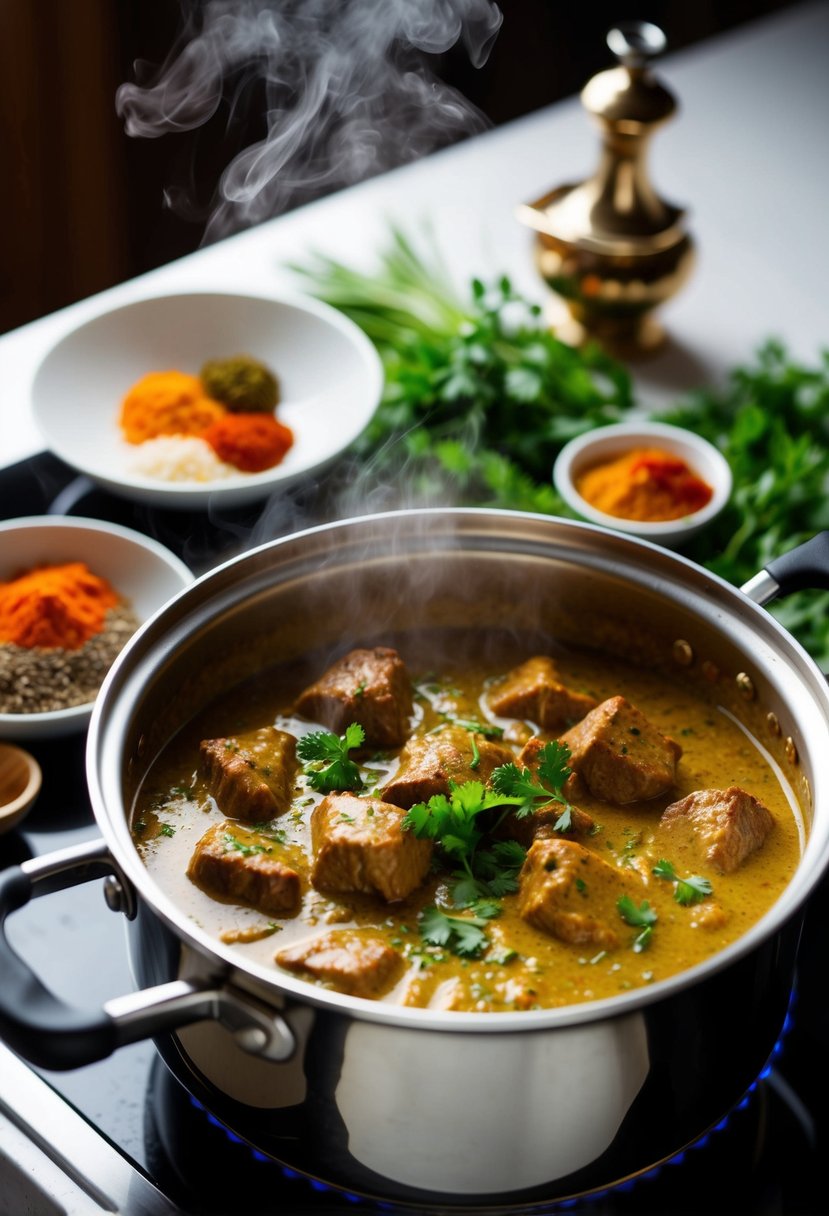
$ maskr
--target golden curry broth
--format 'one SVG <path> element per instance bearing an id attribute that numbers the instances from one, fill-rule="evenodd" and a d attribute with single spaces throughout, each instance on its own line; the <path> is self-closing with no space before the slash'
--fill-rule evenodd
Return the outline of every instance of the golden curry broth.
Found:
<path id="1" fill-rule="evenodd" d="M 633 949 L 638 930 L 619 922 L 623 947 L 611 952 L 564 944 L 533 928 L 518 916 L 515 895 L 503 898 L 501 915 L 486 925 L 491 946 L 480 959 L 462 959 L 445 950 L 424 945 L 418 930 L 418 912 L 440 897 L 440 876 L 431 878 L 408 899 L 391 905 L 365 896 L 327 896 L 309 886 L 310 814 L 319 798 L 299 775 L 292 809 L 272 822 L 262 843 L 301 873 L 304 900 L 299 915 L 277 921 L 249 908 L 217 900 L 200 890 L 185 875 L 195 844 L 209 827 L 224 820 L 198 774 L 198 743 L 201 738 L 230 735 L 271 723 L 297 734 L 320 727 L 290 718 L 292 698 L 322 672 L 326 663 L 274 671 L 220 699 L 173 740 L 148 775 L 135 803 L 133 839 L 156 881 L 199 926 L 279 974 L 274 955 L 286 946 L 334 929 L 376 925 L 407 963 L 403 976 L 381 1000 L 444 1009 L 494 1011 L 558 1006 L 606 997 L 659 980 L 702 961 L 738 938 L 770 907 L 792 876 L 800 855 L 803 830 L 795 802 L 758 746 L 727 713 L 678 681 L 590 654 L 558 653 L 543 645 L 487 638 L 485 649 L 467 637 L 465 645 L 433 641 L 433 666 L 409 638 L 397 645 L 416 685 L 417 734 L 429 730 L 449 716 L 485 721 L 481 698 L 488 683 L 535 653 L 554 653 L 563 681 L 601 701 L 621 692 L 661 731 L 682 743 L 676 787 L 664 797 L 619 807 L 585 796 L 576 803 L 596 820 L 600 830 L 579 841 L 613 865 L 635 868 L 643 882 L 640 899 L 647 899 L 658 916 L 647 950 Z M 742 786 L 768 807 L 776 823 L 765 844 L 732 874 L 720 875 L 690 846 L 660 830 L 659 819 L 665 806 L 697 789 Z M 674 901 L 674 884 L 654 877 L 650 870 L 661 857 L 672 861 L 679 876 L 700 875 L 712 881 L 712 896 L 690 907 Z M 530 725 L 486 716 L 501 726 L 516 752 L 531 733 Z M 393 753 L 368 760 L 381 787 L 397 764 Z"/>

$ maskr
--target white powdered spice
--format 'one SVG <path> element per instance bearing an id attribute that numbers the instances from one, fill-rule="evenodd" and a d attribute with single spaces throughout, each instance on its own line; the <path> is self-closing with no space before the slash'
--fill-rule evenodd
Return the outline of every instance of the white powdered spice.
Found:
<path id="1" fill-rule="evenodd" d="M 239 475 L 239 470 L 221 460 L 206 441 L 196 436 L 172 435 L 152 438 L 131 449 L 130 472 L 139 475 L 169 482 L 189 481 L 203 483 Z"/>

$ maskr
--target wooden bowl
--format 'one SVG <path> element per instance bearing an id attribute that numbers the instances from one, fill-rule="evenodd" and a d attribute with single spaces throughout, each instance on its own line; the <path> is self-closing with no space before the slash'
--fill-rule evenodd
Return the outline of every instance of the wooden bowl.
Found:
<path id="1" fill-rule="evenodd" d="M 12 744 L 0 743 L 0 834 L 10 830 L 18 824 L 32 807 L 40 791 L 42 780 L 41 769 L 34 757 L 24 750 Z"/>

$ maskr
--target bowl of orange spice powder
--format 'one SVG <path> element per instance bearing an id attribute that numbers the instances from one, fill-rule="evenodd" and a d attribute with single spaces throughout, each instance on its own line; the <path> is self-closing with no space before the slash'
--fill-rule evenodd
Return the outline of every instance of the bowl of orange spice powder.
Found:
<path id="1" fill-rule="evenodd" d="M 117 495 L 164 508 L 195 510 L 241 506 L 261 500 L 323 472 L 363 432 L 380 401 L 385 374 L 377 349 L 353 321 L 331 306 L 302 295 L 250 295 L 230 291 L 200 290 L 150 296 L 114 307 L 109 304 L 62 336 L 44 357 L 33 378 L 31 393 L 33 415 L 49 449 L 66 463 Z M 245 376 L 250 393 L 234 396 Z"/>
<path id="2" fill-rule="evenodd" d="M 707 525 L 726 505 L 732 489 L 732 473 L 726 460 L 714 446 L 692 432 L 660 422 L 625 422 L 596 429 L 567 443 L 554 463 L 553 480 L 560 495 L 575 514 L 588 521 L 670 546 L 677 546 Z"/>
<path id="3" fill-rule="evenodd" d="M 0 739 L 35 739 L 67 735 L 86 729 L 98 690 L 117 655 L 138 628 L 194 578 L 187 566 L 160 544 L 130 529 L 94 520 L 65 517 L 38 516 L 0 522 Z"/>

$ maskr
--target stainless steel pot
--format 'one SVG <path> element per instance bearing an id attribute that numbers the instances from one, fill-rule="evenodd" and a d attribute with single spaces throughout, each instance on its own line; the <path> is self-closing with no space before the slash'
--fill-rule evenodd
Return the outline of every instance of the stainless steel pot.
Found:
<path id="1" fill-rule="evenodd" d="M 586 525 L 510 512 L 450 510 L 393 513 L 321 527 L 265 545 L 201 578 L 141 629 L 112 670 L 96 704 L 88 741 L 88 782 L 102 841 L 22 864 L 0 881 L 0 920 L 44 889 L 107 872 L 107 901 L 131 919 L 131 957 L 140 990 L 89 1014 L 65 1008 L 0 938 L 0 1029 L 14 1048 L 45 1067 L 76 1067 L 151 1034 L 174 1073 L 231 1129 L 287 1164 L 351 1190 L 419 1205 L 534 1204 L 607 1187 L 672 1155 L 716 1124 L 755 1081 L 774 1049 L 790 1001 L 801 912 L 829 864 L 829 795 L 823 760 L 829 746 L 829 694 L 821 671 L 758 602 L 805 585 L 828 584 L 829 533 L 773 564 L 741 592 L 667 551 Z M 679 682 L 705 685 L 757 737 L 786 776 L 801 806 L 808 837 L 798 874 L 771 911 L 739 941 L 707 962 L 649 988 L 571 1008 L 498 1014 L 462 1014 L 396 1007 L 329 992 L 245 960 L 244 954 L 209 937 L 156 885 L 132 846 L 127 818 L 136 787 L 166 739 L 220 691 L 271 664 L 322 648 L 337 653 L 358 641 L 435 624 L 503 628 L 506 623 L 665 669 Z"/>

